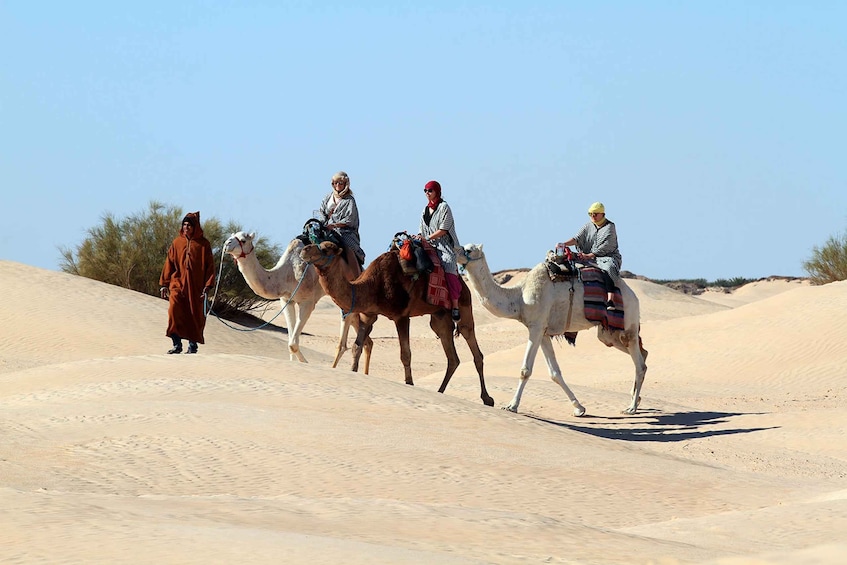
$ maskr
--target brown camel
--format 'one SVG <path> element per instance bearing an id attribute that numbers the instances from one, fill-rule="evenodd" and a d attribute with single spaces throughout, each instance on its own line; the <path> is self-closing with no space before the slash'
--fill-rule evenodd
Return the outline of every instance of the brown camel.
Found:
<path id="1" fill-rule="evenodd" d="M 379 314 L 394 321 L 397 331 L 406 384 L 412 385 L 410 335 L 410 317 L 430 315 L 430 327 L 439 338 L 448 361 L 447 370 L 438 392 L 443 393 L 460 362 L 454 341 L 454 323 L 448 310 L 428 303 L 426 299 L 427 283 L 424 277 L 413 279 L 403 273 L 396 249 L 384 253 L 371 262 L 362 274 L 351 283 L 344 277 L 344 266 L 339 256 L 344 252 L 331 241 L 306 246 L 300 253 L 302 259 L 314 265 L 318 269 L 320 283 L 326 292 L 345 314 L 354 313 L 363 314 L 353 349 L 353 371 L 357 370 L 363 344 L 369 335 Z M 459 304 L 461 318 L 455 329 L 457 333 L 463 336 L 472 352 L 480 383 L 482 402 L 489 407 L 495 403 L 486 390 L 483 372 L 483 357 L 475 335 L 471 296 L 469 289 L 462 279 L 462 289 Z"/>

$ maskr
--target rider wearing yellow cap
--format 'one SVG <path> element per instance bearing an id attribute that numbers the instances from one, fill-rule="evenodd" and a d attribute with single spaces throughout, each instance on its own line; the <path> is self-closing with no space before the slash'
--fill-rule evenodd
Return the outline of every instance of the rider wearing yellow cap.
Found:
<path id="1" fill-rule="evenodd" d="M 575 245 L 578 251 L 577 258 L 594 262 L 602 270 L 607 293 L 607 309 L 612 310 L 616 309 L 613 298 L 613 294 L 615 286 L 614 280 L 619 278 L 622 259 L 618 246 L 615 224 L 606 218 L 604 205 L 600 202 L 595 202 L 587 209 L 591 220 L 582 227 L 574 237 L 564 242 L 565 246 Z"/>

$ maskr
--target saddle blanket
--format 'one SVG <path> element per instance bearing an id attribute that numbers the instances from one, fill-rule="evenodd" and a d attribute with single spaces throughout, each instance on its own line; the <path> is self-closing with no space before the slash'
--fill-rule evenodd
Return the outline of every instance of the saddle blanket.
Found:
<path id="1" fill-rule="evenodd" d="M 606 309 L 606 292 L 601 270 L 595 267 L 582 267 L 580 271 L 584 288 L 584 310 L 586 319 L 592 322 L 600 323 L 605 330 L 624 330 L 624 321 L 623 300 L 620 290 L 616 285 L 613 295 L 617 310 L 611 311 Z"/>
<path id="2" fill-rule="evenodd" d="M 437 306 L 441 306 L 449 310 L 452 306 L 446 282 L 446 276 L 439 257 L 436 250 L 427 241 L 423 240 L 422 244 L 429 257 L 433 264 L 433 271 L 429 274 L 428 283 L 427 294 L 426 298 L 428 303 Z"/>

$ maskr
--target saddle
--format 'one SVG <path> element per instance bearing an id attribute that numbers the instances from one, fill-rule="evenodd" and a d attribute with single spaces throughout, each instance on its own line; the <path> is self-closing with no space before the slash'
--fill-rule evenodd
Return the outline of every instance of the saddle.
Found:
<path id="1" fill-rule="evenodd" d="M 430 304 L 448 309 L 452 308 L 446 281 L 446 276 L 435 249 L 428 243 L 409 236 L 407 232 L 398 232 L 392 240 L 391 249 L 396 249 L 398 260 L 405 275 L 416 281 L 423 275 L 427 284 L 426 301 Z"/>
<path id="2" fill-rule="evenodd" d="M 315 218 L 311 218 L 303 225 L 303 232 L 296 237 L 306 245 L 313 244 L 319 244 L 325 241 L 329 241 L 335 244 L 341 249 L 346 249 L 339 236 L 333 231 L 327 228 L 321 220 Z"/>
<path id="3" fill-rule="evenodd" d="M 579 277 L 579 271 L 571 254 L 569 249 L 565 248 L 563 255 L 549 250 L 545 261 L 545 266 L 547 269 L 548 275 L 553 282 L 563 282 L 572 280 Z"/>
<path id="4" fill-rule="evenodd" d="M 406 231 L 396 233 L 392 241 L 390 248 L 398 250 L 398 258 L 404 274 L 416 278 L 422 274 L 431 274 L 434 270 L 435 266 L 427 251 L 420 241 L 409 236 Z"/>

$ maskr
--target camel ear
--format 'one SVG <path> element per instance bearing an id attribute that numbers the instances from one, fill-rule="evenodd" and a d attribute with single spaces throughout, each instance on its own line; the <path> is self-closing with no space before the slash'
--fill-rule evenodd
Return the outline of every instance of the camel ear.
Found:
<path id="1" fill-rule="evenodd" d="M 255 230 L 254 232 L 249 232 L 248 236 L 251 240 L 255 238 L 256 234 Z"/>

